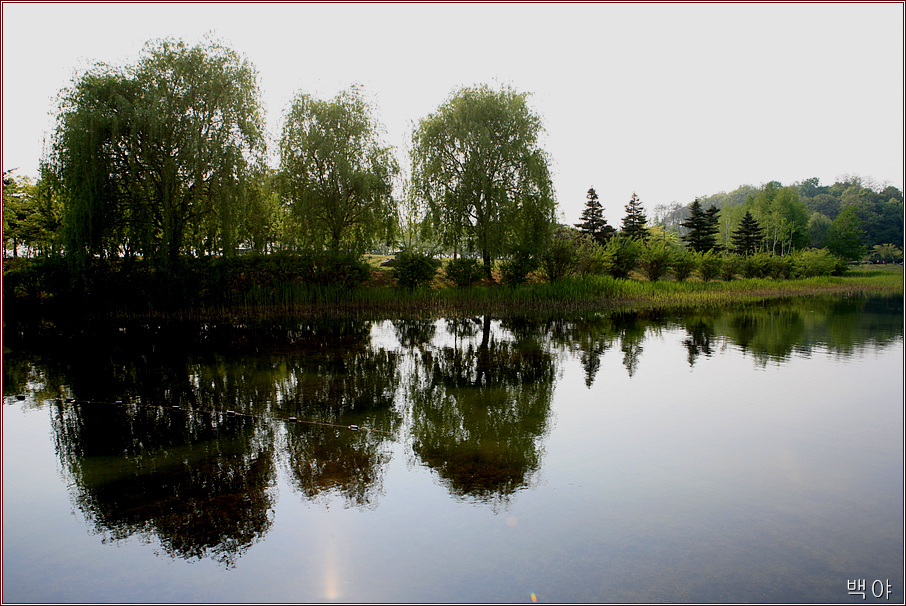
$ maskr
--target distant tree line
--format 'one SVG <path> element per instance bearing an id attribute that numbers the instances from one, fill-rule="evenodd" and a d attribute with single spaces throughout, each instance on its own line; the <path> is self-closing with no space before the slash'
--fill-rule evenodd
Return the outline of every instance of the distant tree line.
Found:
<path id="1" fill-rule="evenodd" d="M 639 268 L 655 280 L 671 268 L 677 253 L 787 256 L 813 247 L 845 259 L 859 259 L 869 251 L 890 259 L 901 257 L 903 198 L 898 188 L 878 188 L 855 177 L 824 187 L 814 178 L 787 187 L 775 182 L 656 209 L 650 223 L 636 193 L 631 196 L 619 229 L 608 225 L 595 189 L 588 190 L 586 206 L 575 228 L 557 225 L 548 156 L 541 146 L 542 120 L 530 107 L 528 94 L 505 87 L 476 86 L 457 89 L 432 113 L 418 121 L 412 134 L 410 178 L 406 182 L 364 90 L 356 85 L 327 100 L 299 91 L 284 113 L 276 169 L 268 166 L 264 118 L 255 66 L 228 47 L 209 39 L 195 46 L 171 39 L 149 42 L 135 64 L 119 67 L 98 63 L 61 92 L 56 123 L 36 181 L 3 173 L 3 257 L 20 255 L 62 259 L 75 277 L 99 262 L 138 263 L 163 281 L 185 269 L 187 259 L 233 258 L 241 252 L 303 254 L 328 275 L 361 275 L 355 260 L 367 251 L 407 249 L 412 266 L 428 276 L 437 268 L 423 260 L 443 252 L 456 260 L 449 273 L 465 285 L 494 276 L 492 269 L 500 262 L 501 281 L 517 284 L 537 269 L 551 280 L 578 272 L 607 272 L 622 278 Z M 670 269 L 679 280 L 687 271 Z"/>

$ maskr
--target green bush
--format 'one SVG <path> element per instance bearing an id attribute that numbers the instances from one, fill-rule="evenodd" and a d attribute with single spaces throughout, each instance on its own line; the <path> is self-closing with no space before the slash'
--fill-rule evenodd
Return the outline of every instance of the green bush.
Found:
<path id="1" fill-rule="evenodd" d="M 575 241 L 578 262 L 575 271 L 576 274 L 583 277 L 591 275 L 605 275 L 608 265 L 608 258 L 604 246 L 595 241 L 591 236 L 584 235 Z"/>
<path id="2" fill-rule="evenodd" d="M 458 288 L 466 288 L 480 281 L 483 276 L 483 267 L 476 259 L 462 258 L 459 258 L 448 261 L 444 269 L 446 275 Z"/>
<path id="3" fill-rule="evenodd" d="M 721 280 L 728 281 L 733 280 L 740 269 L 741 265 L 741 261 L 739 257 L 734 254 L 729 254 L 721 258 L 720 273 Z"/>
<path id="4" fill-rule="evenodd" d="M 829 252 L 827 248 L 820 249 L 809 249 L 797 251 L 791 255 L 793 268 L 792 271 L 794 277 L 798 278 L 802 278 L 831 275 L 838 271 L 841 264 L 845 267 L 845 263 L 838 257 Z"/>
<path id="5" fill-rule="evenodd" d="M 529 274 L 533 271 L 538 268 L 538 262 L 529 252 L 521 251 L 515 254 L 509 259 L 504 261 L 501 265 L 501 282 L 505 285 L 513 287 L 526 282 Z"/>
<path id="6" fill-rule="evenodd" d="M 615 236 L 610 238 L 605 248 L 607 273 L 612 277 L 619 279 L 625 279 L 629 278 L 630 273 L 637 265 L 640 255 L 640 244 L 631 238 L 619 236 Z"/>
<path id="7" fill-rule="evenodd" d="M 440 262 L 427 255 L 412 251 L 403 251 L 397 255 L 396 263 L 391 268 L 392 275 L 396 278 L 398 286 L 402 288 L 413 289 L 429 284 L 435 276 Z"/>
<path id="8" fill-rule="evenodd" d="M 722 264 L 722 258 L 710 250 L 705 252 L 700 252 L 694 253 L 695 260 L 699 275 L 703 281 L 707 282 L 712 280 L 720 275 Z"/>
<path id="9" fill-rule="evenodd" d="M 742 276 L 747 279 L 758 278 L 763 278 L 768 275 L 771 261 L 770 255 L 763 252 L 743 256 L 739 262 L 739 270 Z"/>
<path id="10" fill-rule="evenodd" d="M 555 235 L 551 240 L 546 248 L 539 256 L 539 263 L 541 271 L 548 282 L 554 282 L 574 274 L 579 264 L 579 257 L 574 239 L 568 235 L 561 236 Z"/>
<path id="11" fill-rule="evenodd" d="M 671 266 L 674 276 L 677 281 L 684 281 L 689 278 L 696 269 L 697 266 L 695 257 L 687 251 L 683 250 L 674 256 Z"/>
<path id="12" fill-rule="evenodd" d="M 673 251 L 661 242 L 648 242 L 641 245 L 639 261 L 639 265 L 642 271 L 647 277 L 649 281 L 653 282 L 657 281 L 667 273 L 671 266 L 674 255 Z"/>

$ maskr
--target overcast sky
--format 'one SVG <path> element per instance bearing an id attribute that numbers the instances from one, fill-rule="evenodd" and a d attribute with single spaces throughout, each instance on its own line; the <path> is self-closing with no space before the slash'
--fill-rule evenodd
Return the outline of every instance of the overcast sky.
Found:
<path id="1" fill-rule="evenodd" d="M 387 142 L 398 148 L 405 166 L 413 124 L 436 109 L 456 88 L 482 83 L 505 84 L 532 94 L 530 104 L 542 117 L 546 130 L 543 146 L 551 156 L 556 194 L 563 222 L 577 223 L 589 187 L 596 187 L 611 224 L 618 224 L 634 191 L 650 213 L 656 204 L 689 203 L 696 197 L 775 180 L 788 184 L 815 176 L 828 185 L 844 174 L 855 174 L 903 188 L 904 142 L 903 3 L 832 4 L 480 4 L 440 4 L 2 3 L 2 167 L 35 177 L 45 135 L 50 132 L 56 95 L 96 60 L 116 65 L 134 64 L 147 40 L 173 36 L 195 44 L 209 32 L 255 64 L 270 131 L 279 134 L 282 113 L 299 89 L 327 98 L 353 83 L 363 84 L 387 132 Z"/>

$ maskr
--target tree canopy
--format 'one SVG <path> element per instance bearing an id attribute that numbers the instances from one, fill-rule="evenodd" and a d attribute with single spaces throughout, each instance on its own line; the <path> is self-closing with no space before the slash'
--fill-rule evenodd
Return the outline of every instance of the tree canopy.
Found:
<path id="1" fill-rule="evenodd" d="M 238 246 L 239 223 L 245 201 L 244 185 L 264 158 L 264 129 L 255 68 L 231 49 L 212 41 L 195 46 L 168 39 L 147 44 L 136 65 L 118 69 L 99 63 L 62 93 L 50 161 L 64 188 L 68 202 L 64 218 L 66 250 L 75 255 L 140 254 L 162 260 L 168 267 L 184 249 L 233 253 Z"/>
<path id="2" fill-rule="evenodd" d="M 553 223 L 555 206 L 546 153 L 540 148 L 541 119 L 528 108 L 527 95 L 508 88 L 495 91 L 484 85 L 458 90 L 433 113 L 420 121 L 413 136 L 412 161 L 412 191 L 423 204 L 426 230 L 440 242 L 456 251 L 466 249 L 481 252 L 486 275 L 490 278 L 492 261 L 499 256 L 523 249 L 533 249 L 546 239 Z"/>
<path id="3" fill-rule="evenodd" d="M 310 246 L 361 252 L 376 239 L 388 240 L 393 236 L 397 215 L 393 197 L 393 183 L 400 170 L 390 148 L 380 142 L 378 126 L 360 88 L 354 86 L 330 100 L 321 100 L 304 93 L 297 94 L 287 114 L 280 143 L 282 192 L 300 228 L 302 242 Z"/>

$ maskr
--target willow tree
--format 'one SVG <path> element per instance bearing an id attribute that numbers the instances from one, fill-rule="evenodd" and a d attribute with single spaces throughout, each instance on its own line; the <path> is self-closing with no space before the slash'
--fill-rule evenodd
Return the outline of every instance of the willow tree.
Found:
<path id="1" fill-rule="evenodd" d="M 412 163 L 412 188 L 425 210 L 425 225 L 432 236 L 455 251 L 466 249 L 481 252 L 486 275 L 490 278 L 493 260 L 499 256 L 518 252 L 535 252 L 546 243 L 553 223 L 555 207 L 547 157 L 538 144 L 542 130 L 541 119 L 527 106 L 527 95 L 507 88 L 497 91 L 483 86 L 458 90 L 432 114 L 421 120 L 413 136 Z"/>
<path id="2" fill-rule="evenodd" d="M 301 227 L 303 244 L 359 253 L 375 241 L 393 237 L 397 214 L 393 198 L 393 183 L 400 170 L 390 148 L 380 142 L 380 129 L 360 88 L 354 86 L 330 100 L 322 100 L 305 93 L 297 94 L 287 113 L 280 142 L 282 191 Z"/>
<path id="3" fill-rule="evenodd" d="M 69 253 L 109 255 L 134 253 L 157 258 L 168 268 L 185 249 L 234 253 L 238 243 L 238 225 L 243 218 L 244 188 L 252 167 L 263 162 L 264 129 L 255 68 L 231 49 L 210 40 L 194 47 L 170 39 L 148 43 L 136 65 L 117 68 L 98 63 L 62 93 L 50 161 L 62 181 L 68 202 L 64 217 L 65 246 Z"/>

